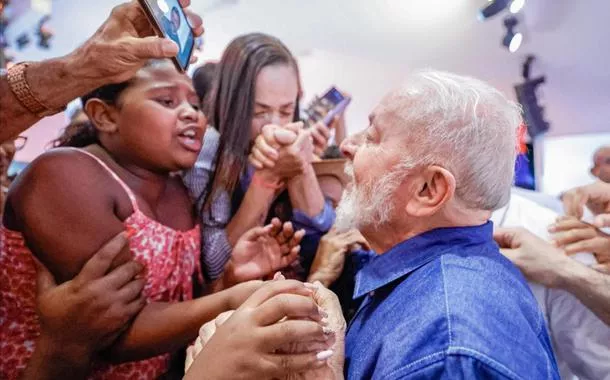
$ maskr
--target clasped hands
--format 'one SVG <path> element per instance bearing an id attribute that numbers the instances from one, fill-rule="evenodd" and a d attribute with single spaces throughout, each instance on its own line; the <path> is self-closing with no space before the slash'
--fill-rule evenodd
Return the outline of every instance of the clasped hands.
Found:
<path id="1" fill-rule="evenodd" d="M 281 182 L 285 182 L 304 173 L 309 165 L 316 159 L 316 155 L 320 155 L 326 147 L 330 133 L 327 127 L 318 124 L 310 129 L 304 129 L 302 122 L 288 124 L 282 127 L 270 124 L 263 127 L 260 134 L 256 139 L 249 156 L 249 162 L 259 172 L 265 174 L 265 178 Z"/>

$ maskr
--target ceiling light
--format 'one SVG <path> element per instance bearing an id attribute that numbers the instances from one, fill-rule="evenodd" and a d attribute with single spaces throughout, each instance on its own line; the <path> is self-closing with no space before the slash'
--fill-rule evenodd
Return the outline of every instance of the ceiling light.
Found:
<path id="1" fill-rule="evenodd" d="M 496 15 L 508 7 L 510 0 L 492 0 L 484 7 L 479 11 L 478 18 L 481 22 L 485 20 Z"/>
<path id="2" fill-rule="evenodd" d="M 525 4 L 525 0 L 513 0 L 511 4 L 510 5 L 509 9 L 511 13 L 515 14 L 522 10 Z"/>
<path id="3" fill-rule="evenodd" d="M 512 53 L 516 52 L 520 47 L 523 41 L 523 34 L 514 30 L 519 21 L 513 16 L 509 16 L 504 19 L 504 24 L 507 30 L 502 42 L 505 47 Z"/>

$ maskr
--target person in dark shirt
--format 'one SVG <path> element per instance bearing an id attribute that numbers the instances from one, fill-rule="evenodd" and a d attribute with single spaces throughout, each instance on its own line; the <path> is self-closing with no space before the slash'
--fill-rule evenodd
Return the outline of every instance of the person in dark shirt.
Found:
<path id="1" fill-rule="evenodd" d="M 478 80 L 442 72 L 426 71 L 411 76 L 404 86 L 389 94 L 371 114 L 369 127 L 344 141 L 341 150 L 349 160 L 346 171 L 352 178 L 338 206 L 335 227 L 339 232 L 358 228 L 376 254 L 356 275 L 354 298 L 362 303 L 347 329 L 345 375 L 349 379 L 560 379 L 543 315 L 519 270 L 501 254 L 493 239 L 492 211 L 508 203 L 514 171 L 516 132 L 521 120 L 520 108 L 496 90 Z"/>

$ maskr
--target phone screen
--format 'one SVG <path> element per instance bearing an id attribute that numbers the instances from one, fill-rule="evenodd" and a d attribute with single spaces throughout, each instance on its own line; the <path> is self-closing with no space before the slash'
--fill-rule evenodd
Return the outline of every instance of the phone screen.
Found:
<path id="1" fill-rule="evenodd" d="M 165 37 L 173 40 L 179 46 L 179 52 L 176 58 L 177 63 L 182 71 L 185 71 L 189 64 L 194 45 L 194 38 L 192 31 L 185 14 L 178 0 L 140 0 L 146 5 L 158 28 Z"/>
<path id="2" fill-rule="evenodd" d="M 345 110 L 351 99 L 345 97 L 336 87 L 331 87 L 321 98 L 315 98 L 314 100 L 305 112 L 307 116 L 307 125 L 313 125 L 313 123 L 320 121 L 327 125 L 329 125 L 336 116 Z"/>

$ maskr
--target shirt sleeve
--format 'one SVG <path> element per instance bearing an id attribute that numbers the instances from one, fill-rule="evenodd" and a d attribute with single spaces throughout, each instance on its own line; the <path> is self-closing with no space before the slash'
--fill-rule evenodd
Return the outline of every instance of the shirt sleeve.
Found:
<path id="1" fill-rule="evenodd" d="M 335 219 L 335 212 L 330 200 L 325 199 L 324 206 L 321 212 L 317 216 L 310 217 L 302 211 L 294 208 L 292 221 L 296 230 L 303 229 L 306 231 L 306 235 L 322 235 L 329 231 L 334 223 Z"/>
<path id="2" fill-rule="evenodd" d="M 219 136 L 218 132 L 209 126 L 204 138 L 204 145 L 194 166 L 183 174 L 183 181 L 188 189 L 190 197 L 196 206 L 198 211 L 201 230 L 201 260 L 203 264 L 203 271 L 206 278 L 210 281 L 217 279 L 222 273 L 227 262 L 231 258 L 232 247 L 229 243 L 225 228 L 230 219 L 231 205 L 230 198 L 226 192 L 218 194 L 213 200 L 208 210 L 203 210 L 204 200 L 208 185 L 214 169 Z"/>
<path id="3" fill-rule="evenodd" d="M 482 379 L 512 379 L 517 376 L 506 373 L 499 365 L 497 367 L 491 363 L 484 362 L 474 357 L 466 355 L 448 355 L 439 360 L 420 366 L 413 363 L 382 378 L 386 380 L 426 380 L 430 379 L 443 380 L 459 380 Z"/>
<path id="4" fill-rule="evenodd" d="M 547 303 L 549 326 L 559 362 L 561 363 L 561 368 L 565 364 L 573 374 L 582 380 L 610 379 L 610 327 L 606 325 L 592 312 L 570 293 L 556 289 L 550 289 Z"/>

